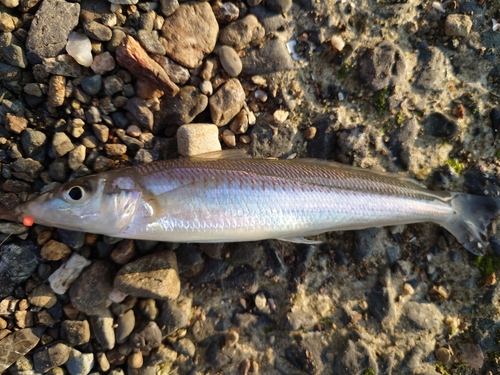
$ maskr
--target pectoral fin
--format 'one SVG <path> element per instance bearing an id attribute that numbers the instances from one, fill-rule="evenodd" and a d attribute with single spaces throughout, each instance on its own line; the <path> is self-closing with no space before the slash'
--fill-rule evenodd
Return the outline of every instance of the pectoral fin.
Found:
<path id="1" fill-rule="evenodd" d="M 291 237 L 287 238 L 278 238 L 278 240 L 294 243 L 300 244 L 313 245 L 318 245 L 323 243 L 323 241 L 311 240 L 309 240 L 303 237 Z"/>

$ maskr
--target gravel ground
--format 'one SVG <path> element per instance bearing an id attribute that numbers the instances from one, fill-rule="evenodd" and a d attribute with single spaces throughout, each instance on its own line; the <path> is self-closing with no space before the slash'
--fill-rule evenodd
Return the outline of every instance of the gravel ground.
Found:
<path id="1" fill-rule="evenodd" d="M 500 45 L 498 1 L 398 2 L 363 0 L 249 0 L 232 2 L 112 0 L 0 0 L 0 149 L 1 179 L 0 204 L 4 210 L 73 178 L 124 166 L 224 149 L 243 148 L 255 157 L 316 157 L 414 178 L 432 189 L 499 195 L 500 149 L 496 140 L 500 127 L 500 61 L 496 51 Z M 472 256 L 446 231 L 433 223 L 324 234 L 320 247 L 273 241 L 236 244 L 197 245 L 135 241 L 14 223 L 0 223 L 0 372 L 13 375 L 110 373 L 119 374 L 500 374 L 500 292 L 495 274 L 500 270 L 500 237 L 493 226 L 487 256 Z"/>

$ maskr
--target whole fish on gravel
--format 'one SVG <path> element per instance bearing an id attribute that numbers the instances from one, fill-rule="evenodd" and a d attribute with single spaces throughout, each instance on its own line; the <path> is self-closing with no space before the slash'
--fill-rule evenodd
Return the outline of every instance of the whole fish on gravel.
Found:
<path id="1" fill-rule="evenodd" d="M 73 180 L 18 206 L 15 210 L 1 215 L 4 219 L 33 222 L 49 226 L 125 238 L 177 242 L 232 242 L 277 239 L 307 243 L 315 243 L 302 238 L 330 231 L 357 229 L 424 222 L 435 222 L 450 231 L 465 248 L 476 254 L 483 254 L 488 244 L 486 230 L 490 222 L 498 216 L 500 206 L 497 198 L 450 192 L 430 191 L 416 183 L 396 175 L 370 171 L 333 162 L 309 159 L 277 160 L 243 158 L 239 153 L 223 152 L 182 159 L 159 161 L 106 172 Z"/>

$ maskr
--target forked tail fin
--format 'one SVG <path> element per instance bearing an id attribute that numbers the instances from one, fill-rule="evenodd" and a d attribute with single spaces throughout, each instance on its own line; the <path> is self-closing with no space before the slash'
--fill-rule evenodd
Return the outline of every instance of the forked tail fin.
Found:
<path id="1" fill-rule="evenodd" d="M 468 250 L 477 255 L 484 255 L 488 242 L 487 227 L 491 221 L 500 215 L 500 198 L 495 198 L 488 196 L 482 196 L 459 193 L 451 193 L 451 205 L 454 210 L 453 216 L 445 222 L 439 223 L 445 228 L 454 235 L 461 244 Z"/>

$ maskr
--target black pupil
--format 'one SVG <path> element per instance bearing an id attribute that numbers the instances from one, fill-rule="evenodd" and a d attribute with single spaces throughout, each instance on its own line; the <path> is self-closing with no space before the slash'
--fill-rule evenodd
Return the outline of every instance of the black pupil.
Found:
<path id="1" fill-rule="evenodd" d="M 80 200 L 83 196 L 83 190 L 82 188 L 78 186 L 79 187 L 74 187 L 70 189 L 68 193 L 69 197 L 76 201 Z"/>

